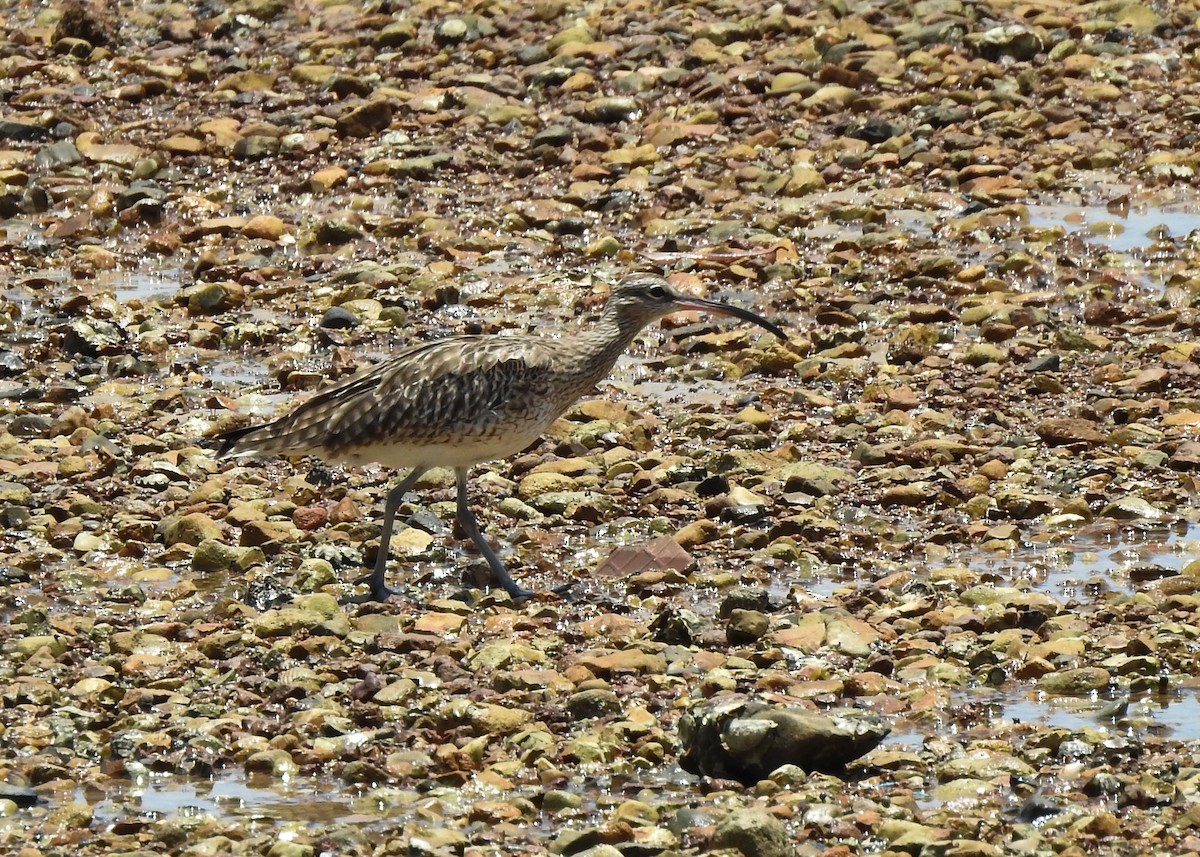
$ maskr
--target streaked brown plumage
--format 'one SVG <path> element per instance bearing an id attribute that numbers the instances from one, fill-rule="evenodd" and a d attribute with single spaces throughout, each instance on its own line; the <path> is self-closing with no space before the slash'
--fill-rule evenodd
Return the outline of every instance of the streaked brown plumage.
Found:
<path id="1" fill-rule="evenodd" d="M 457 471 L 458 519 L 488 561 L 496 580 L 515 598 L 533 594 L 517 585 L 481 534 L 467 503 L 467 472 L 471 465 L 515 454 L 538 438 L 569 406 L 603 379 L 643 326 L 672 311 L 694 309 L 736 316 L 762 326 L 783 340 L 783 331 L 755 314 L 727 304 L 676 294 L 660 276 L 638 273 L 616 286 L 597 324 L 591 329 L 559 340 L 529 335 L 457 336 L 414 346 L 308 399 L 278 419 L 262 425 L 235 430 L 221 436 L 220 456 L 267 454 L 314 455 L 331 462 L 358 464 L 374 462 L 395 468 L 413 468 L 388 494 L 378 559 L 369 578 L 371 597 L 383 601 L 389 593 L 384 580 L 394 518 L 404 495 L 429 466 L 450 466 Z"/>

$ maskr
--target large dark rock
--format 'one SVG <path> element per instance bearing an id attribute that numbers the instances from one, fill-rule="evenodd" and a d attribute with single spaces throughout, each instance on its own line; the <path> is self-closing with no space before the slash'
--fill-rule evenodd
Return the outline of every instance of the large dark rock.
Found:
<path id="1" fill-rule="evenodd" d="M 739 697 L 724 697 L 701 704 L 680 719 L 679 736 L 682 749 L 680 764 L 689 773 L 739 781 L 750 785 L 767 777 L 779 767 L 791 764 L 808 771 L 837 772 L 878 745 L 891 729 L 881 718 L 851 709 L 842 709 L 819 713 L 796 707 L 774 706 L 747 701 Z"/>

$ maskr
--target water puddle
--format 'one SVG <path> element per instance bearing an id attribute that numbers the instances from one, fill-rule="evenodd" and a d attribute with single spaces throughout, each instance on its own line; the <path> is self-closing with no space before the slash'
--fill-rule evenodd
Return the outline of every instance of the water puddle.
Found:
<path id="1" fill-rule="evenodd" d="M 1180 252 L 1180 244 L 1200 229 L 1200 214 L 1192 204 L 1173 204 L 1129 206 L 1050 204 L 1029 206 L 1029 226 L 1035 229 L 1062 228 L 1070 235 L 1105 251 L 1107 263 L 1121 269 L 1134 283 L 1155 291 L 1163 291 L 1172 276 L 1188 266 L 1187 255 Z"/>
<path id="2" fill-rule="evenodd" d="M 355 803 L 362 800 L 361 794 L 338 783 L 314 778 L 293 778 L 285 782 L 267 777 L 247 777 L 238 771 L 211 778 L 195 778 L 173 775 L 153 776 L 137 781 L 108 783 L 100 795 L 87 788 L 81 788 L 79 799 L 91 803 L 97 819 L 112 822 L 136 818 L 156 820 L 165 818 L 208 817 L 220 820 L 275 822 L 300 822 L 312 826 L 322 826 L 337 819 L 344 822 L 355 814 Z M 360 823 L 376 819 L 364 815 Z"/>
<path id="3" fill-rule="evenodd" d="M 1073 600 L 1083 602 L 1102 601 L 1114 594 L 1128 596 L 1164 577 L 1180 573 L 1191 562 L 1200 559 L 1200 525 L 1191 524 L 1179 529 L 1123 530 L 1115 533 L 1108 529 L 1082 530 L 1061 538 L 1058 534 L 1034 533 L 1015 548 L 998 554 L 972 545 L 951 550 L 944 558 L 926 563 L 924 571 L 955 565 L 965 566 L 996 585 L 1011 586 L 1044 593 L 1063 603 Z M 816 598 L 829 599 L 839 589 L 869 584 L 874 576 L 855 563 L 845 567 L 828 566 L 800 583 L 805 592 Z"/>
<path id="4" fill-rule="evenodd" d="M 1200 228 L 1200 213 L 1192 210 L 1192 206 L 1178 205 L 1135 207 L 1113 211 L 1103 205 L 1044 204 L 1028 206 L 1029 226 L 1037 228 L 1064 227 L 1069 234 L 1076 234 L 1117 254 L 1132 254 L 1160 242 L 1178 242 Z"/>
<path id="5" fill-rule="evenodd" d="M 145 271 L 110 271 L 102 273 L 97 279 L 98 285 L 103 288 L 111 289 L 120 301 L 137 300 L 143 302 L 171 299 L 182 286 L 182 270 L 165 268 Z"/>
<path id="6" fill-rule="evenodd" d="M 41 226 L 32 217 L 15 217 L 0 222 L 0 249 L 15 247 L 25 250 L 35 250 L 46 245 L 47 239 Z"/>
<path id="7" fill-rule="evenodd" d="M 958 691 L 952 697 L 952 707 L 966 705 L 983 706 L 985 722 L 979 724 L 986 729 L 988 723 L 999 721 L 1030 724 L 1077 733 L 1089 730 L 1112 735 L 1132 736 L 1150 734 L 1179 741 L 1200 741 L 1200 697 L 1193 691 L 1158 693 L 1144 692 L 1116 696 L 1104 695 L 1068 696 L 1047 695 L 1031 688 Z"/>
<path id="8" fill-rule="evenodd" d="M 246 388 L 256 387 L 266 382 L 270 375 L 269 367 L 263 361 L 237 356 L 227 356 L 208 362 L 202 363 L 201 371 L 217 389 L 245 392 Z"/>
<path id="9" fill-rule="evenodd" d="M 1028 588 L 1048 594 L 1058 600 L 1103 600 L 1111 593 L 1129 595 L 1163 577 L 1174 575 L 1200 556 L 1200 533 L 1194 524 L 1180 529 L 1123 530 L 1114 532 L 1107 528 L 1085 529 L 1058 540 L 1056 535 L 1035 533 L 1014 550 L 997 555 L 978 548 L 967 549 L 957 558 L 971 569 L 995 575 L 1002 584 Z"/>

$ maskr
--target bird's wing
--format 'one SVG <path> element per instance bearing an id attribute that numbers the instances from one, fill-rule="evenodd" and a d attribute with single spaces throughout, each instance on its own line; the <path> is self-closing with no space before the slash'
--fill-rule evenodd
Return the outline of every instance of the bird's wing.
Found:
<path id="1" fill-rule="evenodd" d="M 272 423 L 234 433 L 223 451 L 230 455 L 246 452 L 271 453 L 345 448 L 391 440 L 417 443 L 455 432 L 481 432 L 502 419 L 502 413 L 545 398 L 552 370 L 554 341 L 505 336 L 461 336 L 409 347 L 391 358 L 359 372 L 335 386 L 314 395 Z"/>

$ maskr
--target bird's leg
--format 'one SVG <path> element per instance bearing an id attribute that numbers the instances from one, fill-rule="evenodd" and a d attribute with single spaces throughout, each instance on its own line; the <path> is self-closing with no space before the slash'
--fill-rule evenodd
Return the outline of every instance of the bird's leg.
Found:
<path id="1" fill-rule="evenodd" d="M 494 578 L 514 599 L 526 598 L 534 595 L 532 591 L 523 589 L 515 582 L 507 571 L 503 563 L 479 530 L 476 518 L 469 508 L 467 490 L 467 468 L 456 468 L 457 484 L 457 517 L 467 535 L 477 546 L 489 564 Z"/>
<path id="2" fill-rule="evenodd" d="M 386 568 L 390 553 L 390 542 L 394 527 L 394 521 L 403 498 L 427 468 L 423 467 L 415 467 L 389 491 L 386 497 L 384 517 L 380 544 L 375 564 L 372 573 L 356 582 L 369 582 L 371 600 L 384 602 L 394 593 L 385 584 Z"/>

